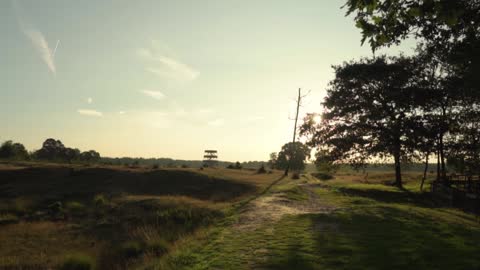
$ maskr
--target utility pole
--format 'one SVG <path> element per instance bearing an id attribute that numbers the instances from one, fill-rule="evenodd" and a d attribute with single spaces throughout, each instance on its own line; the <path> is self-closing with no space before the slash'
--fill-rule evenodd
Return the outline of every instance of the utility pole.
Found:
<path id="1" fill-rule="evenodd" d="M 296 112 L 294 128 L 293 133 L 293 138 L 292 142 L 293 142 L 294 151 L 293 155 L 295 155 L 295 151 L 296 151 L 295 147 L 295 143 L 297 130 L 297 124 L 299 112 L 299 110 L 301 103 L 302 96 L 301 95 L 301 88 L 299 88 L 298 91 L 297 105 Z M 284 174 L 286 176 L 287 176 L 289 171 L 291 162 L 291 157 L 290 160 L 289 159 L 287 167 Z"/>

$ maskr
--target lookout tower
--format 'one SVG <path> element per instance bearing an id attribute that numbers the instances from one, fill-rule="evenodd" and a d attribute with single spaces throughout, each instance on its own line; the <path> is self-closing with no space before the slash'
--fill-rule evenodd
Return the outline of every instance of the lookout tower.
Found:
<path id="1" fill-rule="evenodd" d="M 218 154 L 217 150 L 205 150 L 204 153 L 204 159 L 203 161 L 206 166 L 211 167 L 216 165 L 218 161 L 217 162 Z"/>

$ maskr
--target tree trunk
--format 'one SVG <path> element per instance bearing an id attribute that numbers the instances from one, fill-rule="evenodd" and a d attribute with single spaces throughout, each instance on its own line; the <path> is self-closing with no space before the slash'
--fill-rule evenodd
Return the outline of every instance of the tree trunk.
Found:
<path id="1" fill-rule="evenodd" d="M 299 87 L 298 92 L 297 105 L 296 112 L 294 128 L 293 135 L 293 140 L 292 140 L 294 147 L 294 151 L 293 156 L 295 156 L 295 152 L 296 150 L 295 145 L 297 128 L 297 124 L 299 112 L 299 108 L 301 103 L 301 98 L 302 98 L 301 94 L 301 90 Z M 291 159 L 289 159 L 287 166 L 286 170 L 285 168 L 284 176 L 288 176 L 289 171 L 291 164 Z"/>
<path id="2" fill-rule="evenodd" d="M 395 185 L 400 188 L 402 188 L 401 170 L 400 151 L 401 150 L 397 149 L 394 154 L 395 172 Z"/>
<path id="3" fill-rule="evenodd" d="M 436 152 L 437 156 L 437 180 L 440 180 L 440 156 L 439 152 L 441 151 L 437 150 Z"/>
<path id="4" fill-rule="evenodd" d="M 428 166 L 428 162 L 430 153 L 428 151 L 426 155 L 426 156 L 424 172 L 420 188 L 420 191 L 423 191 L 424 182 L 425 182 L 427 174 Z"/>
<path id="5" fill-rule="evenodd" d="M 441 172 L 441 175 L 442 179 L 446 179 L 446 173 L 445 162 L 444 149 L 443 138 L 444 134 L 441 134 L 440 137 L 440 145 L 439 143 L 440 149 L 439 148 L 440 152 Z"/>

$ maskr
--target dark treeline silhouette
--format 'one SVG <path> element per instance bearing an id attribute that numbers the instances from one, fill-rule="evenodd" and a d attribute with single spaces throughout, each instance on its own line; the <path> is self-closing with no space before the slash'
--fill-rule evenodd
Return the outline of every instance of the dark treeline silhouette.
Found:
<path id="1" fill-rule="evenodd" d="M 42 145 L 41 149 L 29 153 L 22 143 L 14 143 L 10 140 L 3 143 L 0 147 L 0 159 L 21 161 L 24 160 L 33 160 L 68 163 L 95 163 L 99 162 L 101 158 L 99 153 L 93 150 L 82 152 L 78 149 L 74 148 L 65 147 L 62 141 L 49 138 Z"/>
<path id="2" fill-rule="evenodd" d="M 373 51 L 379 48 L 399 43 L 410 35 L 420 39 L 415 55 L 408 57 L 402 55 L 395 57 L 379 56 L 346 62 L 334 67 L 335 78 L 329 85 L 323 105 L 324 109 L 321 123 L 315 123 L 313 114 L 306 117 L 300 132 L 310 137 L 308 145 L 318 149 L 324 161 L 331 163 L 346 163 L 359 167 L 376 160 L 388 160 L 394 162 L 397 186 L 402 187 L 401 171 L 402 163 L 422 160 L 425 165 L 424 176 L 428 169 L 429 157 L 433 156 L 437 161 L 437 179 L 446 179 L 447 161 L 451 168 L 460 173 L 476 174 L 480 173 L 480 82 L 480 2 L 468 0 L 410 1 L 406 0 L 392 1 L 386 0 L 370 1 L 350 0 L 346 3 L 347 15 L 353 14 L 358 28 L 362 30 L 363 42 L 368 40 Z"/>
<path id="3" fill-rule="evenodd" d="M 168 168 L 199 168 L 204 166 L 204 161 L 200 160 L 186 160 L 166 158 L 140 158 L 124 157 L 116 158 L 106 157 L 102 157 L 100 161 L 104 164 L 111 165 L 136 166 L 151 166 L 157 168 L 161 167 Z M 260 167 L 265 162 L 261 161 L 235 162 L 221 161 L 216 161 L 216 167 L 242 169 L 240 168 L 252 169 L 256 169 Z"/>
<path id="4" fill-rule="evenodd" d="M 110 165 L 133 166 L 147 166 L 157 168 L 161 167 L 168 168 L 198 168 L 204 165 L 203 160 L 180 160 L 168 158 L 141 158 L 123 157 L 119 158 L 103 157 L 96 151 L 92 150 L 81 152 L 79 149 L 66 147 L 60 140 L 49 138 L 42 145 L 40 149 L 32 152 L 28 152 L 24 145 L 20 143 L 15 143 L 10 140 L 3 142 L 0 147 L 0 160 L 19 161 L 44 161 L 62 163 L 84 163 Z M 220 167 L 229 167 L 252 169 L 257 169 L 266 162 L 258 161 L 239 162 L 235 163 L 226 161 L 218 161 L 217 165 Z"/>

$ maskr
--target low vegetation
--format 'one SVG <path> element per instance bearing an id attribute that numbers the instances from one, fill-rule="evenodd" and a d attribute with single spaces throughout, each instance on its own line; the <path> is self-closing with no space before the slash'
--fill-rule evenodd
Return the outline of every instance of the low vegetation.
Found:
<path id="1" fill-rule="evenodd" d="M 226 217 L 241 202 L 247 200 L 262 190 L 279 177 L 279 173 L 258 175 L 254 172 L 245 170 L 205 169 L 201 171 L 193 169 L 153 170 L 146 168 L 129 169 L 122 167 L 88 167 L 77 165 L 63 165 L 31 163 L 24 167 L 0 165 L 0 243 L 0 268 L 19 269 L 49 269 L 53 267 L 61 269 L 129 269 L 143 265 L 168 253 L 177 241 L 203 228 L 207 228 Z"/>

